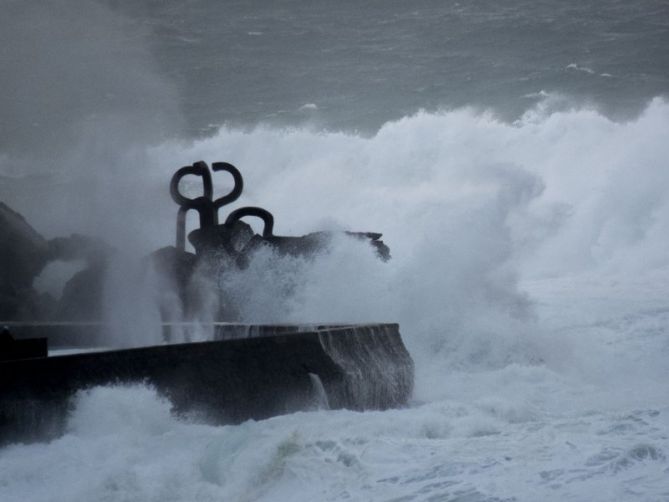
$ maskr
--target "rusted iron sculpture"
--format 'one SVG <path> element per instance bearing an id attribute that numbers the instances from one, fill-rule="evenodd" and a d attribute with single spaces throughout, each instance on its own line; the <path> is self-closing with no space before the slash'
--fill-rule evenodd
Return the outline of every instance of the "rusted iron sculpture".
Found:
<path id="1" fill-rule="evenodd" d="M 327 247 L 331 233 L 318 232 L 298 237 L 274 236 L 272 213 L 260 207 L 243 207 L 230 212 L 221 224 L 220 209 L 238 199 L 243 191 L 243 177 L 232 164 L 198 162 L 178 170 L 171 180 L 170 191 L 179 208 L 177 216 L 177 247 L 167 246 L 148 255 L 163 285 L 158 300 L 165 344 L 54 355 L 48 353 L 47 338 L 52 347 L 87 348 L 111 344 L 95 307 L 83 309 L 86 316 L 65 318 L 65 322 L 15 322 L 0 330 L 0 446 L 7 442 L 38 440 L 53 437 L 64 431 L 72 398 L 78 390 L 101 385 L 139 382 L 150 385 L 171 401 L 176 413 L 192 413 L 217 423 L 233 423 L 322 406 L 363 410 L 405 406 L 413 390 L 413 362 L 402 341 L 398 324 L 338 324 L 278 325 L 234 324 L 239 320 L 235 302 L 228 301 L 237 291 L 214 287 L 219 299 L 212 315 L 210 291 L 198 278 L 248 264 L 249 255 L 260 246 L 270 246 L 279 253 L 306 256 Z M 90 266 L 73 277 L 63 292 L 64 306 L 81 304 L 89 298 L 102 298 L 106 261 L 111 252 L 94 239 L 77 236 L 46 241 L 19 215 L 0 203 L 0 236 L 5 235 L 5 248 L 0 247 L 0 258 L 5 257 L 15 275 L 0 274 L 0 293 L 28 284 L 51 258 L 87 258 Z M 225 171 L 232 176 L 235 185 L 225 196 L 213 200 L 212 172 Z M 202 177 L 203 194 L 192 199 L 182 194 L 178 185 L 184 176 Z M 390 257 L 380 234 L 345 232 L 348 236 L 368 241 L 382 258 Z M 198 212 L 200 227 L 187 236 L 198 254 L 185 252 L 186 216 L 189 209 Z M 264 223 L 262 234 L 256 234 L 241 219 L 248 216 L 259 217 Z M 192 341 L 188 331 L 206 326 L 212 333 L 206 340 Z M 204 296 L 208 318 L 198 318 Z M 179 338 L 172 338 L 172 332 L 182 331 Z M 21 267 L 18 258 L 30 259 Z"/>
<path id="2" fill-rule="evenodd" d="M 274 235 L 274 217 L 267 209 L 252 206 L 239 208 L 231 212 L 221 225 L 219 214 L 221 208 L 237 200 L 243 191 L 244 183 L 240 171 L 228 162 L 215 162 L 210 169 L 214 172 L 224 171 L 232 175 L 234 183 L 232 190 L 224 196 L 214 200 L 212 176 L 208 165 L 201 160 L 192 165 L 179 168 L 171 179 L 170 192 L 173 199 L 180 207 L 177 214 L 176 249 L 181 252 L 185 251 L 186 228 L 186 215 L 189 210 L 194 210 L 198 213 L 200 228 L 187 235 L 199 255 L 214 251 L 225 251 L 237 259 L 238 264 L 243 265 L 249 252 L 263 245 L 269 245 L 281 253 L 293 255 L 310 255 L 324 248 L 332 234 L 328 232 L 315 232 L 300 237 Z M 345 234 L 355 238 L 368 240 L 375 249 L 379 257 L 385 261 L 390 258 L 389 248 L 380 240 L 383 234 L 370 232 L 345 232 Z M 179 182 L 187 175 L 202 177 L 203 195 L 191 199 L 179 191 Z M 264 224 L 262 235 L 254 235 L 248 226 L 240 225 L 241 219 L 248 216 L 260 218 Z M 243 236 L 241 245 L 239 236 Z"/>
<path id="3" fill-rule="evenodd" d="M 192 209 L 198 212 L 200 224 L 200 228 L 210 228 L 218 225 L 218 212 L 220 208 L 237 200 L 243 191 L 243 179 L 238 169 L 230 163 L 218 162 L 212 164 L 213 172 L 224 171 L 230 173 L 234 181 L 233 189 L 226 195 L 213 201 L 213 184 L 209 167 L 204 161 L 197 161 L 193 165 L 183 167 L 176 171 L 171 180 L 170 187 L 170 193 L 174 201 L 180 206 L 177 217 L 177 235 L 176 246 L 178 250 L 183 251 L 185 247 L 185 233 L 186 213 Z M 203 195 L 195 198 L 185 197 L 179 190 L 179 181 L 187 175 L 194 175 L 202 177 L 203 187 Z"/>

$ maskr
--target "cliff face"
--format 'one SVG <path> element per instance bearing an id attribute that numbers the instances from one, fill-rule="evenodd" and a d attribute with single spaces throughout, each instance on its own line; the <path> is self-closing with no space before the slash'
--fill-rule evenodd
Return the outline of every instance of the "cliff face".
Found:
<path id="1" fill-rule="evenodd" d="M 47 240 L 30 225 L 22 215 L 0 201 L 0 321 L 31 321 L 60 319 L 77 320 L 99 319 L 101 287 L 106 263 L 113 249 L 100 240 L 78 234 Z M 68 261 L 79 260 L 86 262 L 87 267 L 70 279 L 64 290 L 63 297 L 58 301 L 47 294 L 40 294 L 33 287 L 34 281 L 48 263 L 56 260 Z"/>
<path id="2" fill-rule="evenodd" d="M 39 295 L 33 290 L 32 285 L 34 279 L 42 270 L 49 260 L 49 248 L 48 241 L 32 228 L 21 215 L 0 201 L 0 320 L 7 320 L 27 318 L 36 313 Z"/>

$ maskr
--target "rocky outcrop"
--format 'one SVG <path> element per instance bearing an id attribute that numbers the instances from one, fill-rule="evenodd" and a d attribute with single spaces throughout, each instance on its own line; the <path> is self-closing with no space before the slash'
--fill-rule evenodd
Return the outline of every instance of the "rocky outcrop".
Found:
<path id="1" fill-rule="evenodd" d="M 35 304 L 40 296 L 32 289 L 33 280 L 42 270 L 49 260 L 49 249 L 48 242 L 26 222 L 25 218 L 0 201 L 0 320 L 28 318 L 35 312 Z"/>
<path id="2" fill-rule="evenodd" d="M 87 264 L 84 269 L 78 272 L 66 283 L 61 296 L 53 313 L 52 318 L 65 321 L 94 321 L 102 319 L 104 285 L 109 261 L 116 251 L 113 247 L 99 239 L 79 234 L 73 234 L 68 237 L 59 237 L 49 241 L 49 256 L 51 260 L 74 261 L 83 261 Z"/>
<path id="3" fill-rule="evenodd" d="M 41 235 L 17 212 L 0 201 L 0 320 L 85 320 L 100 319 L 102 295 L 102 284 L 107 262 L 114 251 L 112 247 L 98 239 L 78 234 L 47 240 Z M 46 294 L 40 294 L 33 287 L 34 281 L 48 263 L 56 260 L 69 261 L 81 260 L 87 264 L 86 268 L 73 276 L 65 286 L 61 299 L 57 300 Z"/>
<path id="4" fill-rule="evenodd" d="M 55 320 L 70 321 L 96 321 L 102 319 L 103 309 L 103 299 L 104 283 L 106 275 L 106 263 L 101 260 L 76 273 L 66 284 L 61 297 L 56 306 L 53 316 Z"/>
<path id="5" fill-rule="evenodd" d="M 79 260 L 83 260 L 87 262 L 88 266 L 94 266 L 103 264 L 116 251 L 113 247 L 100 239 L 80 234 L 75 233 L 67 237 L 60 237 L 52 239 L 48 241 L 48 258 L 50 261 L 57 260 L 70 261 Z"/>

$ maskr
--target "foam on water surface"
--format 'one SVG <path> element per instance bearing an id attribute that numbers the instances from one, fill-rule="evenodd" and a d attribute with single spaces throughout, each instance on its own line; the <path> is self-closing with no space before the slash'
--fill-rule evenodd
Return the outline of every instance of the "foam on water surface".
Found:
<path id="1" fill-rule="evenodd" d="M 232 426 L 210 427 L 170 416 L 169 405 L 148 388 L 137 386 L 95 389 L 78 396 L 66 435 L 47 444 L 6 446 L 0 453 L 0 489 L 4 500 L 48 501 L 56 499 L 77 500 L 448 500 L 564 500 L 570 498 L 596 500 L 658 500 L 666 495 L 668 409 L 660 407 L 611 412 L 549 412 L 526 404 L 476 399 L 469 401 L 447 400 L 386 412 L 314 411 Z"/>
<path id="2" fill-rule="evenodd" d="M 394 258 L 380 263 L 363 243 L 337 238 L 326 253 L 311 261 L 258 253 L 243 272 L 225 273 L 203 286 L 230 288 L 243 322 L 302 323 L 400 322 L 403 338 L 416 363 L 416 391 L 410 408 L 385 412 L 313 411 L 234 426 L 210 426 L 193 417 L 175 417 L 168 403 L 144 386 L 96 388 L 82 393 L 74 400 L 66 434 L 48 443 L 6 445 L 0 451 L 0 501 L 291 500 L 419 501 L 662 500 L 669 499 L 669 410 L 665 401 L 669 391 L 669 245 L 669 106 L 663 98 L 653 99 L 635 116 L 616 121 L 593 107 L 579 106 L 549 78 L 550 88 L 518 89 L 532 104 L 511 123 L 477 107 L 418 110 L 413 102 L 401 104 L 404 116 L 361 134 L 309 126 L 254 124 L 243 127 L 212 127 L 210 137 L 186 141 L 162 139 L 176 124 L 177 91 L 154 71 L 142 26 L 94 2 L 83 2 L 80 19 L 73 22 L 64 2 L 46 30 L 22 29 L 21 21 L 46 18 L 33 8 L 3 24 L 8 40 L 28 40 L 24 47 L 48 47 L 49 60 L 18 56 L 14 70 L 2 74 L 19 94 L 2 95 L 21 121 L 6 127 L 11 142 L 0 151 L 1 197 L 48 237 L 75 232 L 97 234 L 127 252 L 113 267 L 105 297 L 107 315 L 123 320 L 106 340 L 130 346 L 159 341 L 157 291 L 164 285 L 134 262 L 143 253 L 172 242 L 176 209 L 168 197 L 167 182 L 174 169 L 197 160 L 232 162 L 243 171 L 246 189 L 239 205 L 261 205 L 275 214 L 277 234 L 295 235 L 319 229 L 382 231 Z M 643 78 L 621 63 L 615 70 L 584 57 L 558 54 L 553 66 L 568 79 L 587 79 L 588 85 L 615 85 L 621 71 L 643 88 Z M 294 110 L 303 118 L 329 112 L 319 98 L 295 92 Z M 96 31 L 95 43 L 87 43 L 75 65 L 66 65 L 79 42 L 60 37 L 83 29 Z M 40 290 L 58 292 L 71 269 L 48 270 L 40 280 Z M 83 86 L 91 97 L 82 108 L 69 106 L 70 91 Z M 64 78 L 71 86 L 52 86 L 53 71 Z M 658 75 L 645 90 L 662 87 Z M 44 116 L 43 103 L 58 105 Z M 229 180 L 215 179 L 221 193 Z M 199 37 L 189 37 L 187 45 L 198 46 Z M 326 399 L 316 391 L 317 409 Z M 507 80 L 515 90 L 519 75 Z"/>

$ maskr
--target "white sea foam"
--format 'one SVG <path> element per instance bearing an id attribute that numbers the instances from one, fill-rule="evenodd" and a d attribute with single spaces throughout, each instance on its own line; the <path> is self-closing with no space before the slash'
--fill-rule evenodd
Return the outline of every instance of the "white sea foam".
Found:
<path id="1" fill-rule="evenodd" d="M 568 69 L 583 72 L 589 74 L 595 74 L 595 71 L 589 67 L 581 66 L 575 63 L 571 63 L 565 67 Z"/>
<path id="2" fill-rule="evenodd" d="M 552 413 L 519 399 L 447 400 L 384 412 L 320 411 L 294 414 L 235 426 L 210 427 L 177 420 L 170 415 L 168 403 L 143 386 L 98 388 L 78 395 L 66 435 L 47 444 L 27 446 L 13 445 L 0 450 L 0 493 L 5 501 L 163 500 L 298 501 L 327 500 L 423 500 L 427 498 L 489 500 L 512 498 L 519 500 L 562 500 L 569 498 L 596 500 L 658 500 L 666 493 L 667 420 L 667 408 L 641 409 L 618 413 L 592 412 L 588 414 Z M 541 370 L 534 370 L 537 385 L 547 384 Z"/>
<path id="3" fill-rule="evenodd" d="M 9 500 L 127 500 L 429 500 L 505 500 L 661 500 L 667 496 L 669 410 L 664 402 L 669 394 L 668 292 L 669 159 L 669 105 L 657 98 L 634 121 L 617 123 L 592 110 L 538 106 L 513 125 L 467 109 L 434 114 L 422 113 L 386 125 L 374 136 L 264 127 L 246 131 L 223 128 L 216 136 L 190 144 L 164 144 L 145 153 L 147 181 L 197 159 L 231 161 L 244 172 L 246 190 L 238 205 L 262 205 L 275 214 L 277 234 L 299 234 L 320 228 L 382 231 L 394 257 L 387 264 L 377 260 L 363 242 L 336 239 L 327 253 L 310 262 L 259 253 L 244 272 L 222 276 L 222 282 L 238 291 L 240 311 L 247 321 L 399 321 L 404 339 L 417 363 L 417 391 L 411 408 L 385 412 L 312 411 L 237 426 L 209 427 L 171 417 L 168 404 L 143 386 L 97 389 L 78 396 L 66 435 L 48 444 L 7 446 L 0 451 L 0 499 Z M 148 212 L 147 221 L 160 222 L 149 231 L 152 242 L 172 240 L 172 216 Z"/>

